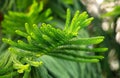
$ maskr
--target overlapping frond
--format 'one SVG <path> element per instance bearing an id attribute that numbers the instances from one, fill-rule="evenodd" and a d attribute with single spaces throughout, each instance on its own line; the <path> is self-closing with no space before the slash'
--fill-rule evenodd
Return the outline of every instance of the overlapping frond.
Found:
<path id="1" fill-rule="evenodd" d="M 25 38 L 23 42 L 23 40 L 18 40 L 17 42 L 13 41 L 10 39 L 3 38 L 3 41 L 11 45 L 11 48 L 8 50 L 14 55 L 12 55 L 13 69 L 16 69 L 18 73 L 24 73 L 23 77 L 26 78 L 28 78 L 31 70 L 31 67 L 37 67 L 41 66 L 42 62 L 37 61 L 36 59 L 41 57 L 45 55 L 47 55 L 58 58 L 74 61 L 79 62 L 98 62 L 100 58 L 101 60 L 103 57 L 104 56 L 93 55 L 95 54 L 90 54 L 90 52 L 103 52 L 107 50 L 107 48 L 93 48 L 89 47 L 90 45 L 97 44 L 103 41 L 104 37 L 100 36 L 99 37 L 85 38 L 79 38 L 78 35 L 78 31 L 82 28 L 89 25 L 93 18 L 88 18 L 88 15 L 84 12 L 80 14 L 80 13 L 78 10 L 75 14 L 71 22 L 70 14 L 70 10 L 68 9 L 67 13 L 67 17 L 65 27 L 63 30 L 61 29 L 56 28 L 49 24 L 46 24 L 44 23 L 39 26 L 35 24 L 31 25 L 27 23 L 25 23 L 25 30 L 27 31 L 18 30 L 14 31 L 19 35 L 22 36 Z"/>
<path id="2" fill-rule="evenodd" d="M 19 30 L 16 30 L 16 32 L 17 34 L 22 36 L 26 38 L 27 42 L 25 42 L 21 40 L 19 40 L 16 42 L 13 41 L 8 39 L 3 39 L 3 41 L 4 41 L 15 47 L 25 50 L 29 51 L 34 52 L 37 54 L 44 54 L 56 57 L 58 57 L 70 60 L 79 61 L 87 61 L 94 62 L 98 61 L 98 58 L 104 58 L 101 56 L 93 56 L 79 55 L 80 50 L 81 51 L 92 52 L 90 51 L 97 52 L 102 52 L 108 50 L 105 48 L 88 48 L 80 46 L 83 45 L 97 44 L 103 41 L 104 37 L 99 36 L 101 37 L 85 38 L 79 38 L 75 37 L 78 32 L 79 29 L 86 26 L 87 25 L 91 22 L 91 18 L 88 18 L 88 16 L 85 12 L 81 14 L 80 13 L 79 11 L 76 12 L 73 18 L 71 24 L 70 22 L 70 26 L 69 23 L 68 23 L 70 19 L 70 13 L 69 8 L 67 14 L 67 19 L 65 29 L 63 29 L 65 30 L 57 29 L 48 24 L 43 24 L 39 27 L 36 25 L 34 24 L 31 28 L 27 23 L 25 24 L 26 32 L 26 33 Z M 72 52 L 73 50 L 78 52 Z"/>
<path id="3" fill-rule="evenodd" d="M 7 16 L 6 14 L 3 23 L 2 21 L 2 25 L 3 31 L 2 29 L 3 32 L 9 34 L 7 33 L 11 34 L 15 34 L 15 30 L 20 29 L 18 30 L 25 31 L 24 26 L 24 25 L 27 21 L 30 25 L 34 24 L 38 24 L 42 22 L 47 22 L 51 20 L 52 18 L 52 16 L 50 16 L 51 12 L 51 11 L 52 10 L 48 9 L 44 11 L 43 10 L 43 3 L 41 0 L 40 3 L 36 2 L 36 0 L 33 0 L 33 3 L 30 7 L 29 11 L 25 13 L 23 12 L 17 12 L 9 11 Z"/>

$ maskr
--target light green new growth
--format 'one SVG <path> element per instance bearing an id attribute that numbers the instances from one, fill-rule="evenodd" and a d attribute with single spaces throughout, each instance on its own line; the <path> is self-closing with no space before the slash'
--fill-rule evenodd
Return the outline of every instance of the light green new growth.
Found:
<path id="1" fill-rule="evenodd" d="M 70 33 L 74 35 L 77 35 L 78 31 L 82 28 L 89 25 L 93 19 L 93 17 L 89 18 L 88 17 L 87 13 L 85 12 L 84 12 L 80 14 L 79 10 L 78 12 L 77 10 L 76 12 L 72 20 L 73 21 L 70 21 L 71 19 L 70 15 L 71 17 L 70 13 L 71 15 L 70 9 L 67 9 L 67 11 L 66 22 L 64 31 L 65 31 L 70 34 Z"/>

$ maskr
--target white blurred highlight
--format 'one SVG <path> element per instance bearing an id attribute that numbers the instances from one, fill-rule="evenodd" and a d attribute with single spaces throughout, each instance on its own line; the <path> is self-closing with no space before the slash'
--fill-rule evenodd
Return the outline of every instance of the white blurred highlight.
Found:
<path id="1" fill-rule="evenodd" d="M 116 43 L 117 41 L 120 45 L 120 32 L 117 32 L 116 36 L 115 40 L 116 38 Z"/>
<path id="2" fill-rule="evenodd" d="M 108 55 L 109 60 L 109 64 L 112 71 L 117 71 L 119 68 L 119 61 L 117 56 L 116 53 L 115 49 L 111 49 Z"/>
<path id="3" fill-rule="evenodd" d="M 96 0 L 97 4 L 102 4 L 104 0 Z"/>
<path id="4" fill-rule="evenodd" d="M 119 17 L 116 23 L 116 32 L 120 32 L 120 19 Z"/>
<path id="5" fill-rule="evenodd" d="M 103 21 L 102 24 L 102 28 L 104 31 L 108 31 L 110 27 L 109 22 L 107 21 Z"/>

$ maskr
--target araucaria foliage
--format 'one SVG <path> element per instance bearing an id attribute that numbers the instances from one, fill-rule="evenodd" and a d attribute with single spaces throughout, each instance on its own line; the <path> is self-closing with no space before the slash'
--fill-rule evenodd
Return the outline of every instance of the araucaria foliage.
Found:
<path id="1" fill-rule="evenodd" d="M 23 37 L 23 39 L 19 40 L 16 41 L 11 39 L 5 38 L 1 39 L 3 40 L 3 42 L 10 44 L 10 46 L 8 50 L 0 56 L 1 60 L 0 58 L 0 78 L 44 78 L 41 74 L 41 77 L 38 77 L 38 75 L 35 76 L 30 74 L 30 73 L 32 70 L 32 68 L 36 68 L 41 67 L 45 64 L 44 63 L 41 59 L 42 57 L 46 55 L 62 59 L 79 62 L 98 62 L 100 58 L 101 59 L 104 57 L 102 56 L 98 56 L 91 52 L 103 52 L 107 50 L 107 48 L 94 48 L 88 47 L 94 44 L 97 44 L 103 41 L 104 37 L 102 36 L 95 37 L 89 38 L 80 38 L 78 35 L 79 30 L 89 25 L 93 19 L 92 17 L 90 18 L 88 18 L 88 14 L 85 12 L 81 13 L 78 11 L 77 10 L 72 19 L 70 9 L 67 9 L 66 22 L 64 28 L 64 29 L 55 28 L 55 27 L 49 24 L 42 23 L 42 24 L 38 26 L 38 22 L 41 21 L 43 22 L 45 20 L 41 18 L 47 17 L 45 18 L 50 21 L 51 17 L 49 17 L 48 11 L 50 12 L 50 10 L 43 12 L 44 13 L 39 15 L 39 17 L 42 19 L 36 20 L 39 18 L 34 15 L 40 14 L 38 13 L 42 10 L 42 6 L 40 6 L 38 10 L 36 7 L 37 6 L 38 8 L 38 4 L 34 3 L 35 4 L 31 7 L 35 9 L 35 11 L 31 11 L 27 14 L 22 14 L 24 13 L 19 14 L 15 12 L 9 12 L 9 15 L 4 17 L 6 20 L 2 22 L 4 23 L 3 24 L 4 32 L 11 34 L 16 34 Z M 10 21 L 13 19 L 11 18 L 15 19 L 18 17 L 15 23 Z M 13 14 L 14 15 L 17 16 L 14 18 Z M 21 20 L 24 18 L 26 20 Z M 23 22 L 24 24 L 25 22 L 25 28 L 24 26 Z M 5 25 L 9 25 L 8 29 L 8 27 Z M 41 69 L 41 71 L 39 70 L 41 73 L 42 71 Z M 13 25 L 14 26 L 10 26 L 11 25 Z M 20 24 L 20 29 L 19 27 Z M 13 27 L 13 31 L 12 29 Z"/>

